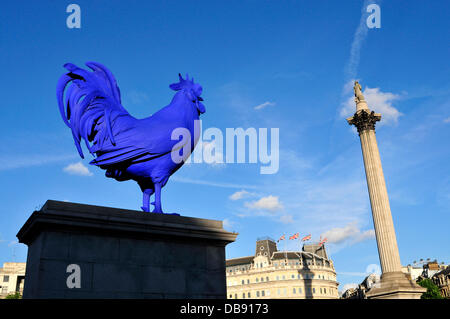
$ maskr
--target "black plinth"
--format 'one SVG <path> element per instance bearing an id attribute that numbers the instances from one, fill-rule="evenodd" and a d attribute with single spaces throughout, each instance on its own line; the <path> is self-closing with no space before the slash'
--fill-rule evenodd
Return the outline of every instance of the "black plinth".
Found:
<path id="1" fill-rule="evenodd" d="M 225 246 L 235 240 L 237 234 L 225 231 L 220 221 L 160 214 L 145 213 L 136 211 L 48 200 L 40 211 L 35 211 L 22 227 L 17 235 L 19 242 L 28 245 L 28 253 L 23 298 L 226 298 Z M 76 271 L 68 265 L 79 267 L 79 288 L 73 285 Z"/>

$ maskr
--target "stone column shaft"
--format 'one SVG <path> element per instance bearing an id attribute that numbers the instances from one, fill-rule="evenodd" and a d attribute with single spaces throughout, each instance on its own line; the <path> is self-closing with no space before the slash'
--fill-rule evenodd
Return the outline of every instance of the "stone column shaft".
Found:
<path id="1" fill-rule="evenodd" d="M 369 194 L 378 249 L 380 261 L 383 273 L 392 272 L 401 272 L 401 265 L 390 206 L 379 152 L 375 135 L 375 131 L 371 129 L 365 129 L 360 132 L 360 137 Z"/>

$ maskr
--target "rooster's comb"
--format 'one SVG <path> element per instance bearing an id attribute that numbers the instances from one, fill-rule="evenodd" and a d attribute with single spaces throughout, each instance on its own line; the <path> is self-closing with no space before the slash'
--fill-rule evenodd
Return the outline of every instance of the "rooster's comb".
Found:
<path id="1" fill-rule="evenodd" d="M 178 83 L 174 83 L 169 86 L 172 89 L 176 91 L 178 91 L 184 88 L 193 88 L 196 86 L 194 82 L 194 79 L 189 79 L 189 75 L 187 74 L 186 73 L 186 77 L 184 80 L 181 74 L 180 72 L 179 75 L 179 81 Z"/>

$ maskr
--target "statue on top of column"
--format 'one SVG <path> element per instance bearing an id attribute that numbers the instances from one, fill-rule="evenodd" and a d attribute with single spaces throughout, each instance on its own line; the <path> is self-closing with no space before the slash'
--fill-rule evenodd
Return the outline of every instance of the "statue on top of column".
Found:
<path id="1" fill-rule="evenodd" d="M 354 90 L 355 98 L 355 102 L 358 103 L 362 101 L 365 101 L 364 97 L 362 93 L 362 88 L 358 81 L 355 81 Z"/>

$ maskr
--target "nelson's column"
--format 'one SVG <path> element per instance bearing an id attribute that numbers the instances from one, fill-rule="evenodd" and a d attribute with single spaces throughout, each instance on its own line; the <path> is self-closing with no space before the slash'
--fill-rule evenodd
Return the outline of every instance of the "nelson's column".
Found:
<path id="1" fill-rule="evenodd" d="M 401 264 L 393 222 L 378 148 L 375 133 L 375 123 L 381 119 L 381 115 L 370 110 L 366 102 L 362 93 L 360 84 L 356 81 L 354 86 L 356 109 L 356 113 L 346 121 L 351 125 L 355 125 L 359 133 L 370 200 L 376 237 L 380 261 L 382 272 L 380 284 L 369 290 L 367 294 L 367 298 L 385 299 L 389 298 L 402 299 L 410 298 L 419 299 L 421 294 L 427 290 L 421 287 L 407 277 L 401 270 Z"/>

